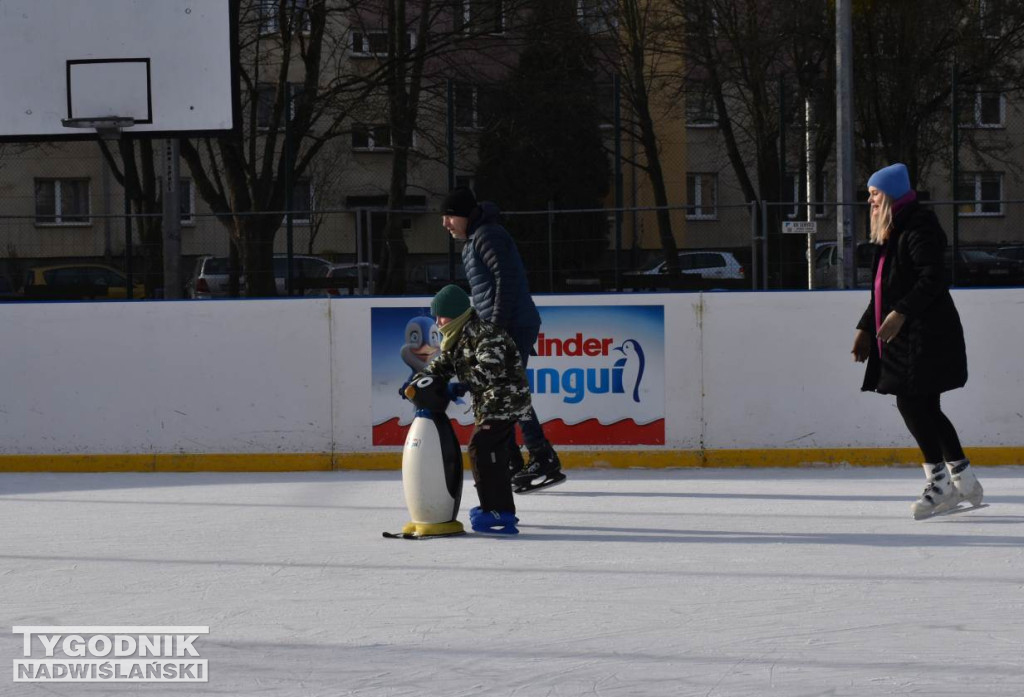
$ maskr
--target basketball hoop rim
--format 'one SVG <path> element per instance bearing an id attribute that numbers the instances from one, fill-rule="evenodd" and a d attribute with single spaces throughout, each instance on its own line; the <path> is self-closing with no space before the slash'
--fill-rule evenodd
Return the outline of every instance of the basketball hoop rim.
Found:
<path id="1" fill-rule="evenodd" d="M 79 117 L 62 119 L 61 123 L 65 128 L 94 129 L 100 137 L 110 139 L 119 137 L 124 128 L 129 128 L 135 125 L 135 119 L 131 117 L 111 116 L 103 116 L 101 117 Z"/>

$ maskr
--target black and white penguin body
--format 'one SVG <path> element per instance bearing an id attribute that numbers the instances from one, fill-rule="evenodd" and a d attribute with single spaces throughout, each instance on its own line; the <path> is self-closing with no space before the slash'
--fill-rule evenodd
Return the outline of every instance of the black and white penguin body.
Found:
<path id="1" fill-rule="evenodd" d="M 411 520 L 403 529 L 403 533 L 421 537 L 459 534 L 465 531 L 456 518 L 461 500 L 463 477 L 463 465 L 460 444 L 446 412 L 450 400 L 446 383 L 427 374 L 412 382 L 405 390 L 405 395 L 418 409 L 408 432 L 403 451 L 402 468 L 404 493 Z"/>

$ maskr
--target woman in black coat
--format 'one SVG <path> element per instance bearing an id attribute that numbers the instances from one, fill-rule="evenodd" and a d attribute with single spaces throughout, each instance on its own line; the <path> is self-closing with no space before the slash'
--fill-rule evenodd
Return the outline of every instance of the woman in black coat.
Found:
<path id="1" fill-rule="evenodd" d="M 940 407 L 940 393 L 964 386 L 968 376 L 963 329 L 949 290 L 944 262 L 945 235 L 934 213 L 918 204 L 905 165 L 898 163 L 875 172 L 868 181 L 871 210 L 871 241 L 878 245 L 873 262 L 871 302 L 859 322 L 852 352 L 856 362 L 868 361 L 862 390 L 896 395 L 898 409 L 922 452 L 927 483 L 922 496 L 911 506 L 915 520 L 951 510 L 965 499 L 977 507 L 981 502 L 984 492 L 963 452 L 957 432 Z"/>

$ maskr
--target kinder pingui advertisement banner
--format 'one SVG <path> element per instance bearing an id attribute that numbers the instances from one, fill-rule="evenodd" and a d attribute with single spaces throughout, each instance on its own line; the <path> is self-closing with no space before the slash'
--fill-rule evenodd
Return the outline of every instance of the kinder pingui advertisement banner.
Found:
<path id="1" fill-rule="evenodd" d="M 540 306 L 542 327 L 527 368 L 535 409 L 549 440 L 556 445 L 660 445 L 665 443 L 664 396 L 664 308 L 660 305 L 629 306 Z M 371 318 L 373 445 L 403 445 L 408 427 L 414 416 L 415 408 L 398 394 L 402 384 L 427 364 L 439 348 L 440 334 L 426 307 L 373 308 Z M 473 418 L 467 394 L 467 405 L 452 404 L 447 411 L 463 444 L 472 428 Z"/>

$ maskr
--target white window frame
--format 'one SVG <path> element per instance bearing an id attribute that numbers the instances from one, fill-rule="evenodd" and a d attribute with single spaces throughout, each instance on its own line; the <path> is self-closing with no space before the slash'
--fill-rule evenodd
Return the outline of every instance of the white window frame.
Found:
<path id="1" fill-rule="evenodd" d="M 707 121 L 691 119 L 691 112 L 689 108 L 689 98 L 687 97 L 687 106 L 685 110 L 685 117 L 686 121 L 685 126 L 689 128 L 697 128 L 710 129 L 719 127 L 719 123 L 717 105 L 708 95 L 710 108 L 714 113 L 712 119 Z M 687 95 L 691 93 L 689 91 Z"/>
<path id="2" fill-rule="evenodd" d="M 257 7 L 259 14 L 259 33 L 263 36 L 275 34 L 281 30 L 278 15 L 278 0 L 259 0 Z M 311 21 L 308 9 L 308 0 L 289 0 L 294 3 L 295 9 L 303 13 L 303 25 L 300 30 L 303 33 L 309 33 L 311 29 Z"/>
<path id="3" fill-rule="evenodd" d="M 617 0 L 577 0 L 577 17 L 580 25 L 587 33 L 594 35 L 607 33 L 618 29 L 618 17 L 615 11 L 618 5 Z"/>
<path id="4" fill-rule="evenodd" d="M 387 32 L 384 30 L 367 30 L 354 28 L 350 34 L 350 44 L 349 48 L 353 58 L 372 58 L 387 57 Z M 384 37 L 385 50 L 381 51 L 375 51 L 369 50 L 370 44 L 370 37 Z M 417 43 L 417 34 L 413 31 L 406 31 L 407 49 L 411 50 L 415 48 Z M 362 51 L 356 45 L 357 41 L 357 37 L 362 37 Z"/>
<path id="5" fill-rule="evenodd" d="M 453 4 L 457 6 L 454 11 L 461 14 L 461 24 L 456 24 L 455 30 L 462 34 L 485 34 L 500 35 L 505 33 L 507 28 L 507 18 L 504 3 L 500 0 L 456 0 Z M 473 20 L 473 10 L 474 4 L 485 2 L 495 5 L 498 16 L 498 27 L 492 27 L 481 31 Z"/>
<path id="6" fill-rule="evenodd" d="M 599 128 L 603 130 L 613 129 L 615 116 L 615 88 L 614 81 L 610 79 L 606 81 L 601 80 L 596 83 L 596 99 L 598 100 L 597 111 L 599 119 Z M 607 99 L 606 105 L 607 113 L 600 103 L 603 99 Z"/>
<path id="7" fill-rule="evenodd" d="M 470 124 L 461 124 L 458 117 L 461 113 L 458 106 L 459 104 L 458 94 L 455 95 L 455 105 L 456 109 L 455 124 L 459 130 L 472 131 L 481 129 L 479 104 L 480 94 L 480 86 L 468 83 L 456 83 L 455 90 L 466 89 L 470 90 Z"/>
<path id="8" fill-rule="evenodd" d="M 980 0 L 978 6 L 980 27 L 984 38 L 989 39 L 998 39 L 1002 37 L 1004 33 L 1002 13 L 1000 5 L 1005 0 Z M 999 14 L 997 18 L 999 22 L 998 33 L 992 34 L 988 32 L 989 28 L 988 14 L 992 5 L 996 5 L 996 10 Z"/>
<path id="9" fill-rule="evenodd" d="M 972 210 L 962 210 L 963 203 L 957 206 L 957 212 L 960 217 L 999 217 L 1004 215 L 1003 197 L 1005 192 L 1004 181 L 1004 174 L 1000 172 L 965 172 L 960 175 L 965 184 L 970 184 L 966 180 L 973 178 L 974 197 Z M 986 199 L 982 197 L 982 187 L 985 181 L 997 178 L 999 185 L 999 199 Z M 998 203 L 998 211 L 984 211 L 985 203 Z"/>
<path id="10" fill-rule="evenodd" d="M 971 120 L 961 122 L 960 126 L 964 128 L 987 129 L 1000 129 L 1005 127 L 1006 117 L 1006 96 L 1004 92 L 995 90 L 977 90 L 973 96 L 973 116 Z M 995 123 L 982 121 L 983 107 L 983 101 L 986 96 L 991 96 L 996 95 L 999 102 L 999 120 Z"/>
<path id="11" fill-rule="evenodd" d="M 686 174 L 687 182 L 687 193 L 686 220 L 717 220 L 718 177 L 717 173 L 699 172 L 691 172 Z M 704 178 L 709 178 L 712 185 L 711 195 L 712 199 L 710 205 L 705 203 Z M 693 190 L 694 194 L 691 201 L 689 194 L 691 187 L 691 180 L 693 184 Z"/>
<path id="12" fill-rule="evenodd" d="M 269 94 L 269 103 L 267 104 L 268 114 L 273 110 L 273 102 L 276 97 L 278 83 L 270 82 L 259 82 L 257 86 L 255 97 L 257 101 L 256 116 L 256 126 L 258 130 L 263 131 L 271 130 L 269 123 L 261 123 L 261 107 L 263 104 L 263 94 Z M 289 118 L 293 120 L 296 110 L 296 98 L 304 92 L 304 84 L 299 82 L 287 82 L 287 88 L 290 92 L 290 97 L 289 101 L 290 111 Z"/>
<path id="13" fill-rule="evenodd" d="M 315 190 L 314 185 L 311 179 L 307 177 L 303 177 L 293 183 L 293 206 L 295 202 L 295 189 L 304 184 L 308 189 L 308 199 L 307 204 L 309 208 L 305 211 L 298 211 L 292 214 L 292 223 L 299 225 L 311 225 L 315 206 Z"/>
<path id="14" fill-rule="evenodd" d="M 195 226 L 196 222 L 195 197 L 195 189 L 194 182 L 188 178 L 181 178 L 179 187 L 180 205 L 184 205 L 184 210 L 180 210 L 180 224 L 183 226 Z"/>
<path id="15" fill-rule="evenodd" d="M 35 210 L 34 217 L 35 225 L 39 227 L 83 227 L 92 225 L 91 214 L 91 181 L 86 177 L 72 177 L 56 178 L 40 177 L 34 179 L 33 185 Z M 84 213 L 77 212 L 68 214 L 63 211 L 63 204 L 62 187 L 65 182 L 84 182 L 86 187 L 85 201 L 86 209 Z M 54 212 L 52 216 L 48 215 L 40 215 L 38 209 L 38 200 L 36 190 L 41 183 L 49 183 L 53 185 Z M 83 218 L 85 220 L 62 220 L 66 217 Z M 39 219 L 53 217 L 53 221 L 44 221 Z"/>
<path id="16" fill-rule="evenodd" d="M 393 139 L 389 125 L 385 123 L 358 123 L 353 128 L 353 139 L 357 130 L 365 129 L 367 137 L 368 144 L 364 146 L 358 146 L 353 143 L 352 148 L 353 152 L 391 152 L 393 149 L 392 141 Z M 374 137 L 374 130 L 381 127 L 387 127 L 389 139 L 386 145 L 376 145 Z"/>

